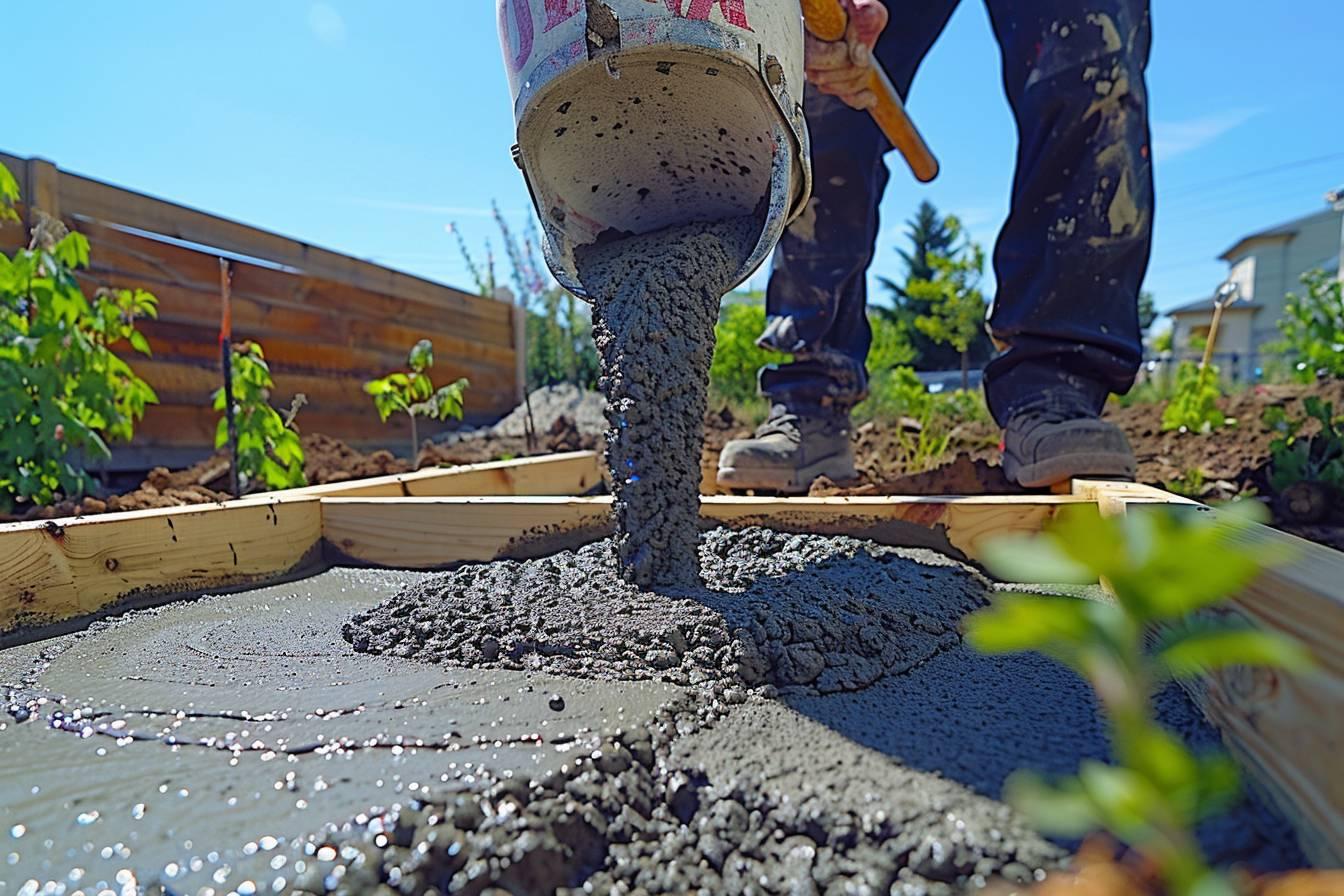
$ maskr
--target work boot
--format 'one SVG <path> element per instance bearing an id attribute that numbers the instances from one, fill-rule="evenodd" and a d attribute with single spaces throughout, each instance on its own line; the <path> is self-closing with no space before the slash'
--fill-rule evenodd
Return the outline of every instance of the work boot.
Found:
<path id="1" fill-rule="evenodd" d="M 720 486 L 732 489 L 748 489 L 796 495 L 805 494 L 816 479 L 825 476 L 835 481 L 850 480 L 857 476 L 850 438 L 848 413 L 830 413 L 815 415 L 794 414 L 782 404 L 775 404 L 768 420 L 758 428 L 753 438 L 732 441 L 721 451 L 717 480 Z"/>
<path id="2" fill-rule="evenodd" d="M 1042 488 L 1066 482 L 1074 478 L 1133 480 L 1136 474 L 1136 461 L 1125 434 L 1116 426 L 1091 413 L 1038 408 L 1021 410 L 1010 418 L 1004 430 L 1003 467 L 1007 478 L 1026 488 Z"/>

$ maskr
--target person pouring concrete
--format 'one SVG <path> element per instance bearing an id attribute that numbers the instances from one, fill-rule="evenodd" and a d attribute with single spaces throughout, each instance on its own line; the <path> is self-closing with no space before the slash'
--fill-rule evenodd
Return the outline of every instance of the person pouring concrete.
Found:
<path id="1" fill-rule="evenodd" d="M 1075 477 L 1133 478 L 1135 459 L 1122 431 L 1099 417 L 1108 395 L 1129 391 L 1142 359 L 1137 297 L 1149 262 L 1154 201 L 1145 74 L 1150 48 L 1150 0 L 986 0 L 1001 51 L 1005 88 L 1020 131 L 1011 210 L 993 255 L 999 288 L 987 325 L 1001 351 L 986 367 L 984 383 L 988 407 L 1004 433 L 1003 466 L 1008 477 L 1024 487 L 1047 487 Z M 728 443 L 721 455 L 717 481 L 724 486 L 802 494 L 821 475 L 840 481 L 856 475 L 849 431 L 851 409 L 867 395 L 866 359 L 873 336 L 866 316 L 867 276 L 878 232 L 878 207 L 889 178 L 883 158 L 892 147 L 866 111 L 877 101 L 868 89 L 870 66 L 879 61 L 904 97 L 920 64 L 958 5 L 958 0 L 843 0 L 850 18 L 845 41 L 826 44 L 808 35 L 806 115 L 812 138 L 815 191 L 806 212 L 791 225 L 776 248 L 767 294 L 767 325 L 760 346 L 794 356 L 791 362 L 762 370 L 759 387 L 772 404 L 770 416 L 752 438 Z"/>

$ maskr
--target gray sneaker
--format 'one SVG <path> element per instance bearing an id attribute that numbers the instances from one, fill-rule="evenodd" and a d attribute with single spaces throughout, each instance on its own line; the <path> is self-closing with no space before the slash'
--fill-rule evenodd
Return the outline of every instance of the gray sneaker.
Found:
<path id="1" fill-rule="evenodd" d="M 1074 478 L 1092 478 L 1133 481 L 1136 474 L 1136 460 L 1126 437 L 1118 427 L 1093 415 L 1071 415 L 1055 410 L 1025 410 L 1011 417 L 1004 431 L 1003 466 L 1006 477 L 1026 488 L 1042 488 L 1066 482 Z"/>
<path id="2" fill-rule="evenodd" d="M 792 413 L 782 405 L 775 405 L 768 420 L 757 430 L 753 438 L 733 441 L 727 444 L 720 455 L 717 481 L 720 486 L 732 489 L 749 489 L 795 495 L 805 494 L 816 479 L 825 476 L 837 482 L 853 479 L 857 476 L 851 443 L 848 415 L 803 416 Z"/>

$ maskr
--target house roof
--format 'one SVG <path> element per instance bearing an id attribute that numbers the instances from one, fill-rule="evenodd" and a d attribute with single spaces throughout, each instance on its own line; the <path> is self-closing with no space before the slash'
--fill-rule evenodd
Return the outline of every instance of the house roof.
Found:
<path id="1" fill-rule="evenodd" d="M 1218 259 L 1230 262 L 1240 249 L 1248 243 L 1255 241 L 1278 239 L 1287 239 L 1296 236 L 1304 226 L 1319 219 L 1340 216 L 1340 212 L 1333 209 L 1327 209 L 1302 216 L 1267 229 L 1252 233 L 1241 238 L 1234 244 L 1220 255 Z"/>
<path id="2" fill-rule="evenodd" d="M 1165 312 L 1167 316 L 1175 316 L 1185 314 L 1207 313 L 1211 314 L 1215 306 L 1215 297 L 1209 297 L 1191 302 Z M 1262 307 L 1259 303 L 1251 302 L 1239 302 L 1227 307 L 1223 313 L 1230 313 L 1238 311 L 1253 311 Z"/>

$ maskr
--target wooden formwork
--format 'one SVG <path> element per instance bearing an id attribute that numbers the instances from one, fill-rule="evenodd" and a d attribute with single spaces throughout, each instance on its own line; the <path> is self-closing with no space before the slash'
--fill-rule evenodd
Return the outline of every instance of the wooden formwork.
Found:
<path id="1" fill-rule="evenodd" d="M 272 583 L 341 565 L 410 569 L 447 569 L 457 564 L 534 556 L 601 537 L 610 530 L 610 497 L 579 497 L 602 481 L 601 459 L 590 451 L 542 458 L 446 469 L 300 489 L 218 504 L 0 526 L 0 643 L 30 639 L 110 613 L 212 591 Z M 1293 826 L 1310 860 L 1328 868 L 1344 864 L 1344 774 L 1339 773 L 1344 731 L 1344 556 L 1263 526 L 1237 537 L 1290 544 L 1293 563 L 1265 571 L 1229 605 L 1259 627 L 1292 635 L 1316 655 L 1319 667 L 1307 674 L 1234 668 L 1208 675 L 1189 690 L 1261 791 Z M 730 526 L 760 525 L 800 532 L 855 535 L 891 546 L 926 546 L 975 563 L 986 540 L 1008 533 L 1037 532 L 1064 507 L 1091 503 L 1107 514 L 1142 512 L 1148 504 L 1205 514 L 1204 506 L 1142 485 L 1080 481 L 1065 495 L 811 498 L 793 499 L 710 497 L 703 500 L 703 517 Z"/>

